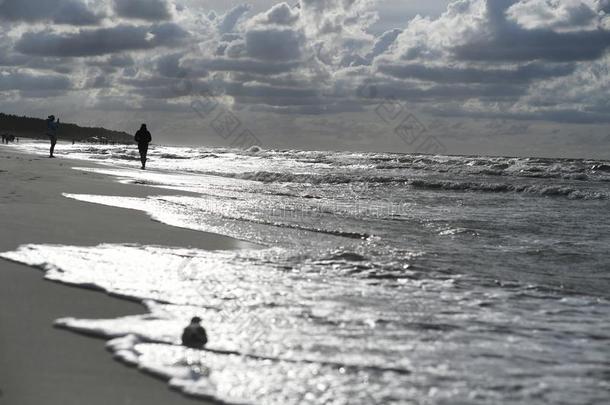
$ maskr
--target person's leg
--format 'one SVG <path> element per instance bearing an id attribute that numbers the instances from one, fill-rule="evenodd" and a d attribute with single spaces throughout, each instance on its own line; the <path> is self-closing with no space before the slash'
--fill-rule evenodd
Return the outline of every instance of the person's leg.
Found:
<path id="1" fill-rule="evenodd" d="M 48 157 L 54 157 L 54 150 L 56 143 L 57 139 L 55 137 L 51 137 L 51 143 L 50 152 L 50 156 Z"/>
<path id="2" fill-rule="evenodd" d="M 145 168 L 147 160 L 147 157 L 148 145 L 145 145 L 143 150 L 142 163 L 142 167 Z"/>
<path id="3" fill-rule="evenodd" d="M 142 169 L 144 169 L 146 164 L 147 156 L 147 146 L 149 145 L 142 144 L 140 145 L 138 145 L 142 167 Z"/>

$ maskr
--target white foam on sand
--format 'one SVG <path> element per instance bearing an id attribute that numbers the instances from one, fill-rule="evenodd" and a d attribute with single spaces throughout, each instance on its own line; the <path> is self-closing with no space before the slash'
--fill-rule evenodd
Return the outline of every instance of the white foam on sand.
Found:
<path id="1" fill-rule="evenodd" d="M 295 363 L 278 360 L 265 360 L 233 354 L 222 354 L 209 351 L 199 351 L 177 346 L 141 342 L 134 334 L 109 341 L 108 346 L 120 360 L 137 365 L 140 370 L 165 378 L 171 386 L 191 395 L 220 399 L 223 403 L 240 404 L 365 404 L 377 403 L 375 398 L 367 393 L 367 389 L 373 387 L 377 389 L 393 389 L 395 394 L 405 394 L 408 389 L 387 378 L 385 388 L 352 378 L 344 369 L 312 363 Z"/>
<path id="2" fill-rule="evenodd" d="M 341 276 L 340 261 L 302 262 L 288 266 L 278 249 L 230 252 L 218 252 L 151 246 L 105 244 L 93 247 L 46 245 L 25 245 L 0 257 L 43 269 L 46 278 L 69 284 L 92 287 L 114 294 L 143 301 L 149 310 L 145 313 L 113 319 L 58 319 L 56 325 L 109 338 L 108 349 L 119 359 L 167 379 L 171 385 L 187 393 L 231 403 L 298 404 L 440 403 L 450 401 L 474 403 L 552 401 L 574 394 L 570 387 L 576 377 L 581 387 L 578 396 L 594 403 L 601 388 L 605 363 L 600 356 L 610 335 L 609 323 L 599 322 L 598 312 L 610 308 L 608 302 L 586 298 L 575 300 L 550 300 L 546 294 L 535 290 L 461 287 L 453 280 L 407 278 L 389 287 L 372 280 Z M 182 329 L 193 315 L 201 317 L 209 335 L 209 350 L 199 351 L 179 346 Z M 331 266 L 337 274 L 319 270 Z M 521 388 L 507 395 L 507 390 L 517 385 Z"/>
<path id="3" fill-rule="evenodd" d="M 326 240 L 328 246 L 347 246 L 351 244 L 360 244 L 360 240 L 347 241 L 336 236 L 342 233 L 331 226 L 324 230 L 316 220 L 308 226 L 299 223 L 298 215 L 291 216 L 292 211 L 287 210 L 284 214 L 279 208 L 272 217 L 261 207 L 261 203 L 254 199 L 231 199 L 229 204 L 224 196 L 204 195 L 196 197 L 186 196 L 158 196 L 152 195 L 144 198 L 63 193 L 65 197 L 85 202 L 141 211 L 146 213 L 154 220 L 173 226 L 223 235 L 267 246 L 285 246 L 296 248 L 310 245 L 323 246 Z M 317 232 L 313 238 L 311 232 Z M 295 213 L 299 214 L 297 206 Z M 266 227 L 266 232 L 260 229 Z"/>
<path id="4" fill-rule="evenodd" d="M 255 232 L 248 232 L 247 225 L 240 227 L 223 220 L 218 211 L 224 208 L 222 202 L 213 198 L 205 199 L 195 199 L 183 196 L 151 196 L 144 198 L 75 194 L 63 193 L 65 197 L 91 203 L 141 211 L 145 212 L 153 219 L 168 225 L 224 235 L 257 243 L 267 243 L 271 241 L 261 239 Z M 197 206 L 186 208 L 185 204 L 186 200 L 192 200 L 196 202 Z"/>
<path id="5" fill-rule="evenodd" d="M 256 271 L 247 271 L 248 257 L 237 259 L 235 253 L 106 244 L 90 248 L 52 245 L 27 245 L 13 252 L 2 253 L 0 257 L 43 269 L 47 279 L 75 285 L 98 288 L 112 294 L 143 300 L 149 311 L 145 314 L 102 320 L 63 318 L 56 321 L 57 326 L 110 338 L 108 347 L 116 357 L 145 371 L 168 378 L 170 384 L 189 394 L 216 398 L 229 403 L 273 403 L 298 404 L 307 396 L 314 401 L 339 395 L 346 400 L 367 391 L 368 382 L 363 382 L 362 369 L 354 373 L 345 372 L 350 362 L 357 368 L 364 358 L 357 354 L 360 349 L 341 342 L 339 337 L 310 324 L 310 315 L 333 312 L 332 301 L 324 302 L 323 297 L 329 297 L 333 288 L 311 277 L 283 275 L 274 270 L 258 266 Z M 202 318 L 210 339 L 209 349 L 217 352 L 191 350 L 180 346 L 180 336 L 183 328 L 194 314 Z M 373 367 L 385 365 L 385 360 L 370 353 L 371 375 L 366 380 L 375 380 L 379 390 L 383 386 L 396 392 L 401 389 L 396 376 L 390 379 L 391 371 L 378 370 Z M 335 347 L 329 352 L 311 347 L 325 344 Z M 303 341 L 302 333 L 309 329 L 313 334 Z M 355 312 L 343 316 L 356 318 Z M 342 347 L 346 349 L 345 353 L 335 350 Z M 345 390 L 355 390 L 349 396 Z"/>

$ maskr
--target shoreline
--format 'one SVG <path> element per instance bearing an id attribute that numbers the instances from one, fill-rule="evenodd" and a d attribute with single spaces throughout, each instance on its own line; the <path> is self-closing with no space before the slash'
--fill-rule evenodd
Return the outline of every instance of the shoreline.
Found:
<path id="1" fill-rule="evenodd" d="M 39 269 L 0 259 L 0 339 L 0 403 L 25 405 L 45 403 L 51 405 L 168 404 L 214 403 L 208 400 L 194 399 L 171 389 L 168 385 L 149 375 L 115 360 L 105 347 L 106 340 L 87 336 L 53 326 L 55 320 L 62 317 L 89 318 L 109 318 L 146 313 L 146 308 L 141 303 L 114 296 L 98 290 L 45 281 Z M 154 221 L 143 212 L 82 202 L 64 197 L 61 193 L 115 195 L 138 197 L 150 195 L 177 195 L 190 193 L 115 182 L 107 175 L 73 170 L 72 166 L 87 167 L 106 167 L 92 162 L 63 158 L 51 159 L 2 146 L 0 151 L 0 222 L 4 231 L 0 240 L 0 252 L 11 251 L 24 244 L 52 244 L 92 246 L 104 243 L 133 243 L 168 246 L 188 247 L 209 250 L 256 248 L 253 244 L 214 234 L 173 227 Z"/>

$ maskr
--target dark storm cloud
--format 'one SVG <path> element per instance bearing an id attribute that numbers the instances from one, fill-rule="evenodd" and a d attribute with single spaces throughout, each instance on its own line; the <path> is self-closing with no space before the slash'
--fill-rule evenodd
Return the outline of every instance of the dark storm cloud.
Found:
<path id="1" fill-rule="evenodd" d="M 211 93 L 215 84 L 212 81 L 193 78 L 185 79 L 155 75 L 133 78 L 123 78 L 119 79 L 119 83 L 130 88 L 128 93 L 139 95 L 146 98 L 165 99 L 173 99 L 196 94 Z"/>
<path id="2" fill-rule="evenodd" d="M 441 108 L 430 108 L 426 111 L 437 116 L 444 117 L 466 117 L 478 119 L 500 119 L 504 120 L 508 119 L 520 121 L 547 121 L 570 124 L 605 124 L 610 123 L 610 116 L 606 113 L 579 111 L 571 109 L 554 109 L 525 112 L 516 112 L 504 111 L 500 112 L 488 111 L 470 111 L 457 107 L 445 107 Z"/>
<path id="3" fill-rule="evenodd" d="M 39 56 L 25 55 L 14 51 L 13 41 L 5 37 L 0 34 L 0 66 L 8 67 L 27 68 L 32 70 L 51 71 L 63 74 L 71 73 L 76 69 L 78 69 L 78 65 L 70 58 L 40 57 Z"/>
<path id="4" fill-rule="evenodd" d="M 558 25 L 560 27 L 567 27 L 575 25 L 585 25 L 589 23 L 597 17 L 597 14 L 590 8 L 584 4 L 579 4 L 574 10 L 571 14 L 570 19 Z"/>
<path id="5" fill-rule="evenodd" d="M 114 10 L 116 14 L 124 18 L 139 19 L 151 21 L 158 21 L 167 20 L 171 18 L 169 7 L 166 0 L 114 0 Z"/>
<path id="6" fill-rule="evenodd" d="M 270 107 L 280 108 L 284 109 L 292 107 L 295 108 L 305 108 L 314 107 L 318 111 L 322 111 L 330 105 L 333 104 L 329 100 L 321 97 L 304 97 L 300 96 L 296 97 L 281 97 L 271 96 L 263 97 L 259 96 L 253 97 L 239 94 L 234 96 L 236 100 L 243 104 L 256 105 L 260 106 L 263 105 Z"/>
<path id="7" fill-rule="evenodd" d="M 558 32 L 550 28 L 523 29 L 517 22 L 507 19 L 507 11 L 513 6 L 521 6 L 517 0 L 493 0 L 486 3 L 489 26 L 491 33 L 490 38 L 473 42 L 453 48 L 453 52 L 458 59 L 474 61 L 523 61 L 544 60 L 565 62 L 574 61 L 594 60 L 600 58 L 605 51 L 610 45 L 610 32 L 601 29 Z M 578 26 L 594 18 L 596 14 L 587 7 L 591 13 L 583 17 L 584 13 L 580 7 L 574 9 L 558 26 Z"/>
<path id="8" fill-rule="evenodd" d="M 24 65 L 28 68 L 33 69 L 47 71 L 54 71 L 61 74 L 65 74 L 72 73 L 77 67 L 71 58 L 55 58 L 37 57 L 33 57 Z"/>
<path id="9" fill-rule="evenodd" d="M 24 34 L 15 45 L 15 49 L 24 54 L 43 56 L 64 56 L 74 57 L 91 56 L 115 53 L 127 50 L 141 50 L 150 49 L 161 46 L 177 45 L 188 33 L 172 22 L 148 27 L 124 25 L 108 28 L 89 30 L 81 30 L 76 33 L 64 33 L 60 34 L 48 31 Z"/>
<path id="10" fill-rule="evenodd" d="M 4 72 L 0 71 L 0 91 L 14 90 L 31 91 L 38 91 L 59 90 L 64 91 L 71 88 L 71 82 L 66 76 L 60 75 L 45 75 L 33 74 L 20 71 L 12 71 Z"/>
<path id="11" fill-rule="evenodd" d="M 97 67 L 101 71 L 106 74 L 110 74 L 115 73 L 120 69 L 128 68 L 134 66 L 135 62 L 131 56 L 127 55 L 116 54 L 109 57 L 102 58 L 98 58 L 86 61 L 86 65 L 92 67 Z M 87 76 L 91 76 L 91 73 L 87 73 Z"/>
<path id="12" fill-rule="evenodd" d="M 380 72 L 391 76 L 404 79 L 408 78 L 442 83 L 526 83 L 535 80 L 568 75 L 574 72 L 575 65 L 571 63 L 555 65 L 551 65 L 536 63 L 531 63 L 519 66 L 514 69 L 501 69 L 487 68 L 487 69 L 471 67 L 459 68 L 447 66 L 429 66 L 414 64 L 405 65 L 383 64 L 378 65 Z"/>
<path id="13" fill-rule="evenodd" d="M 93 13 L 84 3 L 77 1 L 63 1 L 53 19 L 54 22 L 58 24 L 81 25 L 94 25 L 100 22 L 101 17 Z"/>
<path id="14" fill-rule="evenodd" d="M 100 21 L 101 17 L 93 12 L 82 1 L 76 0 L 5 0 L 0 2 L 0 20 L 4 20 L 12 22 L 23 21 L 28 22 L 45 21 L 52 21 L 58 24 L 85 25 L 91 25 L 96 24 Z"/>
<path id="15" fill-rule="evenodd" d="M 99 75 L 97 76 L 88 78 L 86 82 L 84 87 L 87 88 L 91 89 L 108 88 L 112 87 L 113 84 L 111 78 L 106 75 Z"/>
<path id="16" fill-rule="evenodd" d="M 287 61 L 299 59 L 304 38 L 301 34 L 290 29 L 266 29 L 264 30 L 256 30 L 248 31 L 246 35 L 246 51 L 249 56 L 258 59 L 276 61 Z"/>
<path id="17" fill-rule="evenodd" d="M 173 53 L 175 54 L 164 55 L 158 58 L 156 62 L 156 69 L 161 75 L 165 77 L 176 78 L 180 78 L 184 77 L 188 74 L 188 70 L 180 66 L 180 61 L 184 54 L 182 53 Z"/>
<path id="18" fill-rule="evenodd" d="M 598 0 L 597 5 L 597 7 L 598 11 L 602 11 L 606 13 L 610 13 L 610 0 Z"/>
<path id="19" fill-rule="evenodd" d="M 269 86 L 289 88 L 306 88 L 310 89 L 312 88 L 310 79 L 301 75 L 299 71 L 293 71 L 295 72 L 284 73 L 271 76 L 270 75 L 258 74 L 251 72 L 234 72 L 231 76 L 234 81 L 242 83 L 254 82 L 255 83 L 264 83 Z"/>
<path id="20" fill-rule="evenodd" d="M 527 92 L 527 88 L 521 85 L 501 84 L 490 83 L 486 84 L 481 83 L 463 84 L 441 84 L 423 87 L 417 84 L 389 81 L 384 81 L 374 85 L 376 93 L 376 97 L 380 99 L 400 99 L 410 101 L 416 100 L 420 102 L 424 101 L 437 102 L 451 101 L 457 99 L 462 100 L 476 98 L 496 100 L 515 100 Z M 374 102 L 379 101 L 375 98 Z"/>
<path id="21" fill-rule="evenodd" d="M 287 72 L 297 68 L 300 64 L 297 62 L 265 62 L 249 59 L 243 59 L 220 58 L 216 59 L 204 60 L 194 62 L 194 66 L 210 71 L 231 71 L 252 73 L 264 75 L 272 75 Z"/>
<path id="22" fill-rule="evenodd" d="M 245 85 L 242 83 L 237 83 L 227 83 L 225 87 L 227 94 L 231 95 L 264 99 L 268 98 L 285 99 L 297 99 L 297 100 L 315 97 L 317 96 L 317 92 L 313 89 L 301 88 L 280 87 L 256 84 L 257 85 Z M 301 100 L 299 104 L 304 103 Z"/>
<path id="23" fill-rule="evenodd" d="M 159 87 L 163 86 L 166 87 L 170 87 L 174 80 L 171 78 L 156 76 L 148 76 L 150 77 L 136 78 L 124 78 L 120 80 L 120 83 L 126 85 L 136 88 L 144 88 Z"/>
<path id="24" fill-rule="evenodd" d="M 135 63 L 134 59 L 130 56 L 128 55 L 112 55 L 108 58 L 107 58 L 105 62 L 110 66 L 120 68 L 133 66 Z"/>
<path id="25" fill-rule="evenodd" d="M 299 103 L 284 105 L 262 104 L 256 105 L 252 107 L 252 111 L 263 112 L 268 112 L 277 114 L 294 115 L 318 115 L 339 113 L 352 112 L 363 112 L 362 104 L 361 103 L 348 100 L 342 100 L 338 102 L 330 102 L 327 100 L 321 98 L 308 103 Z M 334 125 L 329 122 L 328 125 Z M 333 134 L 338 136 L 340 134 Z"/>
<path id="26" fill-rule="evenodd" d="M 475 42 L 454 48 L 454 54 L 458 59 L 476 61 L 530 61 L 542 59 L 559 62 L 593 60 L 600 58 L 605 51 L 610 45 L 610 32 L 600 30 L 590 31 L 558 33 L 550 30 L 524 30 L 514 27 L 497 33 L 492 39 L 480 42 Z"/>
<path id="27" fill-rule="evenodd" d="M 27 64 L 30 59 L 28 56 L 20 54 L 15 53 L 11 51 L 8 46 L 4 47 L 0 46 L 0 66 L 18 66 Z"/>

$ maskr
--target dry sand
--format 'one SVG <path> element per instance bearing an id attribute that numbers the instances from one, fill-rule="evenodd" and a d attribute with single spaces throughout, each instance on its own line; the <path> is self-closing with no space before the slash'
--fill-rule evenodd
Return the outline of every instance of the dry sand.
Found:
<path id="1" fill-rule="evenodd" d="M 51 326 L 54 320 L 61 317 L 108 318 L 146 312 L 139 303 L 121 300 L 102 293 L 44 281 L 41 271 L 0 259 L 0 404 L 15 405 L 95 405 L 100 404 L 161 405 L 202 403 L 170 390 L 166 384 L 116 362 L 104 348 L 105 341 L 86 337 Z M 146 196 L 152 194 L 181 194 L 143 186 L 118 184 L 105 176 L 70 169 L 75 166 L 96 166 L 90 163 L 60 158 L 54 159 L 20 153 L 10 146 L 1 145 L 0 150 L 0 251 L 6 252 L 28 243 L 63 244 L 89 246 L 104 243 L 135 243 L 215 249 L 252 248 L 256 246 L 223 236 L 171 227 L 153 221 L 142 212 L 85 203 L 63 197 L 61 192 L 72 193 L 132 196 Z"/>

